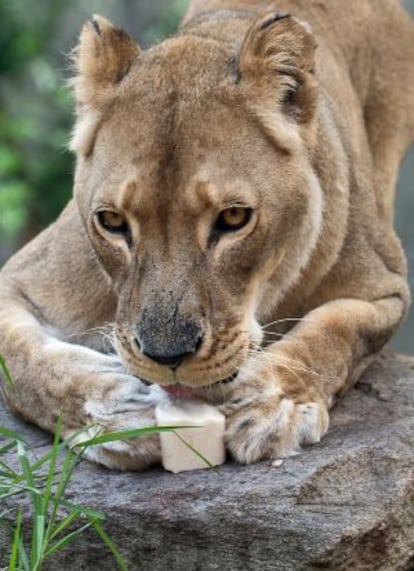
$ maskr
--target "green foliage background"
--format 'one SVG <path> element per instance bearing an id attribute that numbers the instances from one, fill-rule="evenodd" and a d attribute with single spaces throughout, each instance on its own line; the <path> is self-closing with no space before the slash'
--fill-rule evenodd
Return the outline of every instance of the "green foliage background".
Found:
<path id="1" fill-rule="evenodd" d="M 73 165 L 73 157 L 66 148 L 70 133 L 73 113 L 72 97 L 65 80 L 70 76 L 67 56 L 74 45 L 82 23 L 96 12 L 108 16 L 119 25 L 127 24 L 129 32 L 146 46 L 174 31 L 185 8 L 186 1 L 174 0 L 135 1 L 121 0 L 70 1 L 46 0 L 37 3 L 32 0 L 1 0 L 0 5 L 0 264 L 13 251 L 53 220 L 65 205 L 71 193 Z"/>
<path id="2" fill-rule="evenodd" d="M 5 240 L 16 238 L 18 233 L 36 231 L 26 225 L 38 227 L 47 223 L 61 208 L 69 195 L 71 158 L 64 150 L 65 142 L 70 123 L 71 106 L 69 94 L 60 83 L 60 79 L 49 54 L 48 31 L 53 28 L 58 17 L 57 3 L 50 2 L 44 11 L 32 11 L 30 2 L 6 0 L 0 4 L 0 51 L 1 55 L 0 66 L 1 81 L 0 86 L 0 234 Z"/>

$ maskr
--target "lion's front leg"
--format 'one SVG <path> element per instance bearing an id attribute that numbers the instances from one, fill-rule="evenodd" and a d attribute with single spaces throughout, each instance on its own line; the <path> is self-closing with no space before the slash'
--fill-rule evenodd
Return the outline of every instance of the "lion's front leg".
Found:
<path id="1" fill-rule="evenodd" d="M 3 293 L 0 311 L 0 352 L 4 357 L 13 379 L 13 384 L 3 382 L 2 391 L 6 401 L 13 411 L 50 432 L 54 432 L 59 418 L 62 424 L 62 437 L 66 439 L 77 435 L 77 442 L 105 432 L 116 432 L 156 425 L 155 408 L 163 393 L 158 387 L 148 387 L 138 379 L 127 373 L 116 355 L 107 355 L 83 346 L 59 340 L 24 307 L 17 296 Z M 148 437 L 126 441 L 120 441 L 87 448 L 84 454 L 86 458 L 112 468 L 134 470 L 141 470 L 161 460 L 159 435 L 155 434 Z"/>
<path id="2" fill-rule="evenodd" d="M 356 381 L 393 332 L 404 312 L 404 302 L 400 296 L 392 296 L 372 303 L 358 300 L 346 299 L 331 302 L 313 311 L 281 341 L 273 344 L 253 356 L 230 387 L 228 400 L 221 407 L 227 418 L 227 446 L 236 460 L 243 463 L 250 463 L 266 459 L 274 459 L 291 455 L 300 450 L 301 445 L 318 442 L 328 430 L 329 420 L 328 410 Z"/>

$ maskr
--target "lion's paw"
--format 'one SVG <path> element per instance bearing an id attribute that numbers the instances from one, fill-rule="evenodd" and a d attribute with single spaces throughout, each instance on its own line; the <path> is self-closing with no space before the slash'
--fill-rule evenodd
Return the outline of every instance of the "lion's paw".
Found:
<path id="1" fill-rule="evenodd" d="M 80 445 L 85 441 L 104 434 L 121 432 L 156 426 L 155 408 L 164 395 L 157 386 L 147 387 L 136 378 L 125 378 L 121 381 L 114 382 L 110 389 L 105 390 L 105 395 L 97 394 L 83 405 L 88 418 L 88 425 L 84 431 L 77 431 L 75 437 L 69 437 L 70 446 Z M 82 453 L 82 457 L 112 469 L 127 470 L 141 470 L 160 461 L 161 455 L 159 435 L 154 433 L 147 436 L 122 440 L 116 440 L 86 447 Z"/>
<path id="2" fill-rule="evenodd" d="M 294 455 L 300 451 L 301 445 L 319 442 L 328 429 L 329 421 L 329 416 L 327 408 L 323 402 L 304 402 L 298 399 L 287 397 L 282 391 L 273 387 L 259 394 L 233 398 L 221 407 L 222 412 L 226 415 L 226 443 L 229 450 L 237 462 L 248 464 L 263 460 L 273 460 Z"/>

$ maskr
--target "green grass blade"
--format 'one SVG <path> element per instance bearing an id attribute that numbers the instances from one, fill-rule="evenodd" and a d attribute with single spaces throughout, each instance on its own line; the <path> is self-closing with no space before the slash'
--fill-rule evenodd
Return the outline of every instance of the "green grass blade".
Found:
<path id="1" fill-rule="evenodd" d="M 109 535 L 106 532 L 101 525 L 101 524 L 95 521 L 91 521 L 92 524 L 95 530 L 101 539 L 110 550 L 118 566 L 121 571 L 128 571 L 128 569 L 121 554 L 120 553 L 116 545 Z"/>
<path id="2" fill-rule="evenodd" d="M 76 447 L 87 447 L 121 440 L 125 440 L 145 437 L 151 434 L 165 432 L 173 432 L 178 429 L 201 428 L 200 426 L 190 426 L 157 426 L 141 428 L 103 434 L 87 440 L 76 445 Z"/>
<path id="3" fill-rule="evenodd" d="M 101 511 L 95 509 L 89 508 L 75 504 L 61 497 L 60 501 L 60 505 L 66 508 L 71 512 L 73 512 L 81 516 L 98 521 L 103 522 L 106 518 L 105 514 Z"/>
<path id="4" fill-rule="evenodd" d="M 50 461 L 51 457 L 54 452 L 51 449 L 35 461 L 32 465 L 32 471 L 35 472 L 37 471 L 44 466 Z M 64 448 L 64 444 L 62 443 L 60 444 L 59 445 L 59 452 Z"/>
<path id="5" fill-rule="evenodd" d="M 8 389 L 13 389 L 15 385 L 11 375 L 9 371 L 5 361 L 2 355 L 0 353 L 0 370 L 3 371 L 5 383 Z"/>
<path id="6" fill-rule="evenodd" d="M 71 513 L 65 518 L 61 521 L 59 523 L 50 534 L 49 538 L 49 542 L 56 538 L 59 535 L 78 518 L 79 518 L 80 513 L 74 511 Z"/>
<path id="7" fill-rule="evenodd" d="M 16 525 L 14 533 L 13 538 L 12 550 L 9 563 L 9 571 L 16 571 L 18 562 L 18 548 L 21 537 L 22 519 L 22 510 L 18 510 Z"/>
<path id="8" fill-rule="evenodd" d="M 92 523 L 88 522 L 87 524 L 76 530 L 70 533 L 63 538 L 59 540 L 50 547 L 45 553 L 45 557 L 48 557 L 58 550 L 62 549 L 71 543 L 75 540 L 84 532 L 91 527 Z"/>
<path id="9" fill-rule="evenodd" d="M 31 568 L 28 556 L 25 549 L 22 536 L 21 538 L 20 536 L 18 544 L 19 561 L 18 570 L 20 571 L 22 570 L 27 571 L 32 571 Z"/>
<path id="10" fill-rule="evenodd" d="M 17 453 L 22 469 L 24 477 L 30 489 L 38 491 L 37 490 L 33 472 L 28 459 L 24 445 L 21 441 L 17 441 Z M 41 498 L 38 493 L 35 493 L 32 491 L 32 500 L 35 514 L 38 515 L 41 511 Z"/>
<path id="11" fill-rule="evenodd" d="M 97 431 L 99 434 L 103 432 L 104 428 L 100 425 L 95 423 L 96 424 L 86 425 L 76 431 L 66 438 L 64 442 L 67 447 L 72 449 L 77 445 L 73 443 L 78 439 L 78 437 L 93 430 Z"/>
<path id="12" fill-rule="evenodd" d="M 60 442 L 57 446 L 56 452 L 53 448 L 44 454 L 39 458 L 32 464 L 32 470 L 37 471 L 44 466 L 51 460 L 52 456 L 56 453 L 57 455 L 68 447 L 70 447 L 70 442 L 77 437 L 77 436 L 85 431 L 85 428 L 83 428 L 78 431 L 73 434 L 73 435 L 63 442 Z"/>
<path id="13" fill-rule="evenodd" d="M 17 471 L 16 471 L 10 466 L 6 463 L 0 460 L 0 468 L 3 468 L 4 472 L 9 475 L 5 477 L 14 478 L 19 478 L 19 475 Z"/>
<path id="14" fill-rule="evenodd" d="M 22 436 L 18 433 L 7 428 L 3 426 L 0 426 L 0 435 L 4 436 L 10 439 L 12 439 L 16 441 L 20 441 L 24 442 L 24 440 Z"/>
<path id="15" fill-rule="evenodd" d="M 40 502 L 42 498 L 42 493 L 36 488 L 30 486 L 26 486 L 12 483 L 11 486 L 4 486 L 5 492 L 0 494 L 0 499 L 5 499 L 14 495 L 21 494 L 25 492 L 29 492 L 33 495 L 38 495 Z"/>
<path id="16" fill-rule="evenodd" d="M 63 497 L 68 484 L 78 460 L 74 454 L 69 450 L 66 456 L 61 469 L 60 477 L 55 494 L 51 498 L 53 507 L 52 512 L 50 516 L 50 520 L 49 531 L 53 529 L 56 519 L 58 509 L 62 502 Z"/>
<path id="17" fill-rule="evenodd" d="M 14 448 L 16 447 L 16 443 L 13 441 L 1 447 L 0 448 L 0 456 L 4 455 Z"/>
<path id="18" fill-rule="evenodd" d="M 32 571 L 37 571 L 40 567 L 43 561 L 43 545 L 45 529 L 45 517 L 42 515 L 36 515 L 34 522 L 34 528 L 33 533 L 34 535 L 32 551 Z"/>
<path id="19" fill-rule="evenodd" d="M 178 439 L 206 464 L 209 468 L 216 470 L 217 468 L 204 456 L 195 448 L 178 433 L 174 431 L 174 432 Z"/>
<path id="20" fill-rule="evenodd" d="M 31 495 L 33 508 L 33 529 L 30 562 L 30 567 L 31 571 L 38 571 L 41 560 L 41 556 L 42 550 L 41 545 L 43 541 L 44 529 L 44 518 L 41 514 L 42 504 L 42 496 L 31 491 Z M 34 474 L 32 471 L 32 467 L 29 462 L 24 444 L 19 440 L 17 443 L 17 454 L 22 468 L 23 474 L 29 488 L 35 489 L 37 492 Z M 39 547 L 39 537 L 41 541 L 41 543 Z"/>
<path id="21" fill-rule="evenodd" d="M 56 475 L 56 468 L 59 451 L 59 444 L 62 425 L 62 421 L 60 417 L 57 423 L 51 452 L 44 493 L 42 505 L 42 515 L 46 517 L 51 500 L 52 488 Z M 44 548 L 46 549 L 50 533 L 54 524 L 54 518 L 50 516 L 45 536 L 45 544 Z"/>

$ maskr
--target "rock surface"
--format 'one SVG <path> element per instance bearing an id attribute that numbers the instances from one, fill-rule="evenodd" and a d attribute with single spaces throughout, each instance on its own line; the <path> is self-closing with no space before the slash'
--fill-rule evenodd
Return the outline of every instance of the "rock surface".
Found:
<path id="1" fill-rule="evenodd" d="M 175 475 L 156 469 L 140 474 L 111 472 L 84 462 L 79 466 L 70 490 L 71 499 L 83 505 L 102 509 L 108 516 L 107 529 L 119 546 L 131 570 L 172 571 L 246 570 L 299 571 L 333 570 L 338 571 L 414 571 L 414 358 L 394 355 L 387 352 L 380 356 L 358 384 L 334 410 L 330 431 L 323 441 L 277 467 L 264 463 L 252 466 L 240 466 L 228 463 L 215 472 L 206 470 Z M 112 570 L 117 566 L 92 532 L 57 556 L 47 568 L 55 571 Z M 24 432 L 40 451 L 51 442 L 48 435 L 15 419 L 1 409 L 0 424 Z"/>

